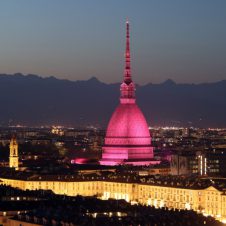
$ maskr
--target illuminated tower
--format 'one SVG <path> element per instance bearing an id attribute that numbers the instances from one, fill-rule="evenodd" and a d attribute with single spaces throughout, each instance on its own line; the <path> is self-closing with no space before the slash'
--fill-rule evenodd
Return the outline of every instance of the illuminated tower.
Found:
<path id="1" fill-rule="evenodd" d="M 136 103 L 135 90 L 135 85 L 132 80 L 131 74 L 130 57 L 130 44 L 129 23 L 130 22 L 126 21 L 126 42 L 125 61 L 124 78 L 122 83 L 120 87 L 120 102 L 118 106 L 112 116 L 108 125 L 105 139 L 105 143 L 103 147 L 102 159 L 100 160 L 100 164 L 105 165 L 118 165 L 122 164 L 143 165 L 149 165 L 154 163 L 153 158 L 153 148 L 151 145 L 151 139 L 147 123 L 143 114 L 139 108 Z"/>
<path id="2" fill-rule="evenodd" d="M 17 171 L 19 164 L 18 149 L 18 144 L 16 138 L 13 136 L 10 142 L 10 149 L 9 164 L 10 168 L 15 168 Z"/>

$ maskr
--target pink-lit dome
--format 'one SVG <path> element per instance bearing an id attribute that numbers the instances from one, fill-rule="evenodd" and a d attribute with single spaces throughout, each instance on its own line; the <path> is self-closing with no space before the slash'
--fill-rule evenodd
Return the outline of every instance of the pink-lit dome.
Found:
<path id="1" fill-rule="evenodd" d="M 105 143 L 103 147 L 102 159 L 100 160 L 100 164 L 105 165 L 116 165 L 125 164 L 140 165 L 144 165 L 157 164 L 153 160 L 153 147 L 151 147 L 151 139 L 147 123 L 145 119 L 143 114 L 139 108 L 136 103 L 135 92 L 135 85 L 132 80 L 131 74 L 130 59 L 129 32 L 129 23 L 127 20 L 126 25 L 126 45 L 125 60 L 124 79 L 120 87 L 120 103 L 113 114 L 109 123 L 108 126 L 105 139 Z"/>
<path id="2" fill-rule="evenodd" d="M 105 141 L 105 144 L 108 145 L 112 144 L 115 145 L 120 145 L 124 144 L 131 145 L 149 145 L 151 144 L 151 140 L 149 131 L 148 126 L 143 114 L 139 108 L 136 103 L 129 104 L 131 103 L 126 104 L 120 103 L 113 114 L 110 121 L 108 125 Z"/>
<path id="3" fill-rule="evenodd" d="M 151 147 L 151 139 L 147 123 L 141 111 L 134 101 L 126 101 L 121 98 L 121 102 L 116 109 L 112 116 L 108 126 L 105 139 L 105 143 L 103 149 L 102 158 L 100 162 L 103 165 L 118 165 L 122 164 L 143 165 L 148 165 L 153 164 L 153 147 Z"/>

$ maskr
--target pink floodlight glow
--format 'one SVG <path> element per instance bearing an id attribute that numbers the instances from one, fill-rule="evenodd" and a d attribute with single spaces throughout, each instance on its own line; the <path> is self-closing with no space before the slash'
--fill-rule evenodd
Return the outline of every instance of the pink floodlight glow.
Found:
<path id="1" fill-rule="evenodd" d="M 136 103 L 135 92 L 135 85 L 132 80 L 131 74 L 130 55 L 130 46 L 129 23 L 127 19 L 126 26 L 126 43 L 125 60 L 124 79 L 120 87 L 120 103 L 113 114 L 108 125 L 105 139 L 105 143 L 103 147 L 102 159 L 100 161 L 100 165 L 119 165 L 123 164 L 140 165 L 147 165 L 160 163 L 153 160 L 153 148 L 151 145 L 151 138 L 147 123 L 143 114 L 139 108 Z"/>
<path id="2" fill-rule="evenodd" d="M 71 164 L 86 164 L 88 161 L 88 159 L 84 158 L 77 158 L 72 160 L 71 159 Z"/>

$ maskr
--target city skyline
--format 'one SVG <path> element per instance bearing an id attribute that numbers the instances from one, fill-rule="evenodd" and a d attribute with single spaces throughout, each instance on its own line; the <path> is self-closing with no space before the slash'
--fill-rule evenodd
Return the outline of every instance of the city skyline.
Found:
<path id="1" fill-rule="evenodd" d="M 1 16 L 0 26 L 2 30 L 0 63 L 1 73 L 12 74 L 18 72 L 26 74 L 37 74 L 45 77 L 53 75 L 60 79 L 79 80 L 86 80 L 93 76 L 97 77 L 101 81 L 108 83 L 120 82 L 123 71 L 123 30 L 126 17 L 128 17 L 132 26 L 131 33 L 133 37 L 131 41 L 133 47 L 131 51 L 132 57 L 132 73 L 136 76 L 137 84 L 160 83 L 167 79 L 171 79 L 178 83 L 197 83 L 218 81 L 226 78 L 226 69 L 224 61 L 226 54 L 226 47 L 225 43 L 226 31 L 224 24 L 226 13 L 226 3 L 222 1 L 215 2 L 207 1 L 196 2 L 192 0 L 188 3 L 176 1 L 166 2 L 143 1 L 138 3 L 134 1 L 115 1 L 110 3 L 103 1 L 86 2 L 78 1 L 69 1 L 65 4 L 59 1 L 31 1 L 24 0 L 18 4 L 14 1 L 2 2 L 0 10 Z"/>
<path id="2" fill-rule="evenodd" d="M 179 226 L 226 226 L 226 70 L 224 61 L 226 57 L 226 31 L 225 27 L 226 11 L 226 2 L 222 0 L 183 1 L 125 0 L 108 1 L 104 0 L 87 1 L 35 0 L 22 0 L 18 3 L 14 0 L 0 2 L 0 27 L 1 31 L 0 44 L 0 101 L 2 108 L 0 118 L 0 225 L 9 226 L 33 225 L 78 226 L 134 226 L 138 225 Z"/>

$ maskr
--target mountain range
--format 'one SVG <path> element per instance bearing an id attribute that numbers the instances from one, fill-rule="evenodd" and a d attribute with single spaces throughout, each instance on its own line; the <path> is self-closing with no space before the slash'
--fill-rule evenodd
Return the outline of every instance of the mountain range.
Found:
<path id="1" fill-rule="evenodd" d="M 0 125 L 13 125 L 20 124 L 30 126 L 53 125 L 61 125 L 79 127 L 79 126 L 92 125 L 105 128 L 115 108 L 119 102 L 119 89 L 120 83 L 110 84 L 103 83 L 94 77 L 85 81 L 73 81 L 58 79 L 54 77 L 49 77 L 45 78 L 35 75 L 25 75 L 18 73 L 12 75 L 4 74 L 0 74 L 0 103 L 1 107 L 0 114 Z M 171 80 L 158 84 L 137 85 L 136 89 L 137 102 L 146 117 L 147 121 L 150 126 L 182 126 L 207 127 L 226 127 L 226 80 L 212 83 L 192 84 L 178 84 Z"/>

